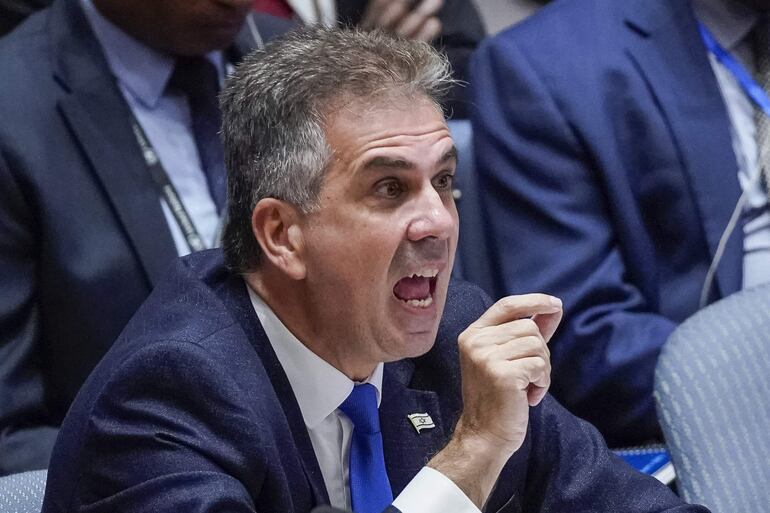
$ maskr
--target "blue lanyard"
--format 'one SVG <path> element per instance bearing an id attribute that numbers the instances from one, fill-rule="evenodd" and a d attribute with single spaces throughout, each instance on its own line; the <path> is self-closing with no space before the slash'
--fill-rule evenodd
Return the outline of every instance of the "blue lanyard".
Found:
<path id="1" fill-rule="evenodd" d="M 763 88 L 759 85 L 736 59 L 720 45 L 706 27 L 701 23 L 699 26 L 700 33 L 703 40 L 710 53 L 735 77 L 744 91 L 748 96 L 757 106 L 763 110 L 766 115 L 770 116 L 770 98 Z"/>

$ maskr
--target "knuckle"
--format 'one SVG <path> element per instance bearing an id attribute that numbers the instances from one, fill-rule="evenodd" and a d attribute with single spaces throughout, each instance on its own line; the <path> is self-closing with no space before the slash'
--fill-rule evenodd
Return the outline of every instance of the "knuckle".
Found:
<path id="1" fill-rule="evenodd" d="M 529 318 L 523 318 L 518 320 L 514 321 L 516 330 L 519 334 L 520 337 L 532 336 L 536 336 L 540 334 L 539 327 L 533 319 Z"/>
<path id="2" fill-rule="evenodd" d="M 530 335 L 520 340 L 525 344 L 527 348 L 534 352 L 541 353 L 543 345 L 542 340 L 536 336 Z"/>
<path id="3" fill-rule="evenodd" d="M 541 374 L 544 373 L 548 370 L 549 366 L 547 362 L 542 358 L 536 358 L 534 361 L 533 365 L 533 369 L 537 372 Z"/>
<path id="4" fill-rule="evenodd" d="M 522 319 L 524 324 L 525 328 L 529 334 L 533 335 L 538 336 L 540 335 L 540 331 L 539 327 L 535 321 L 531 318 Z"/>
<path id="5" fill-rule="evenodd" d="M 460 334 L 458 338 L 458 344 L 461 350 L 468 352 L 472 351 L 479 346 L 482 339 L 481 333 L 476 330 L 472 330 L 469 328 Z"/>

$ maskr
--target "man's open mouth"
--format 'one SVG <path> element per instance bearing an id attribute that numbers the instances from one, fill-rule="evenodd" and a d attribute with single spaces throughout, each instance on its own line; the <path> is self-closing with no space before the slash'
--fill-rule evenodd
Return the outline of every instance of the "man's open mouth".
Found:
<path id="1" fill-rule="evenodd" d="M 433 295 L 435 291 L 437 278 L 439 271 L 435 268 L 426 268 L 418 271 L 409 276 L 400 279 L 395 285 L 393 289 L 393 293 L 397 299 L 413 307 L 420 308 L 426 308 L 433 303 Z"/>

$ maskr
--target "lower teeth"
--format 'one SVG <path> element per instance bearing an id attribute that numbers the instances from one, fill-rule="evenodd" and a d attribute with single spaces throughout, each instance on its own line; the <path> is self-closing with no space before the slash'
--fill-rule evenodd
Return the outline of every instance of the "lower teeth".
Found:
<path id="1" fill-rule="evenodd" d="M 432 296 L 427 297 L 429 298 L 419 300 L 417 299 L 411 299 L 406 301 L 409 305 L 420 308 L 424 308 L 432 304 L 433 300 Z"/>

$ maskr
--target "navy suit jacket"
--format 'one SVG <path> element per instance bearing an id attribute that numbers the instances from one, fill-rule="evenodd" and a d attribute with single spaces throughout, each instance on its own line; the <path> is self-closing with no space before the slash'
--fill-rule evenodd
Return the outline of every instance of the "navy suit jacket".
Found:
<path id="1" fill-rule="evenodd" d="M 0 42 L 0 286 L 0 474 L 46 467 L 57 429 L 79 387 L 156 283 L 165 268 L 176 258 L 176 249 L 161 209 L 158 192 L 146 168 L 129 123 L 129 111 L 79 5 L 79 0 L 57 0 L 52 7 L 30 17 L 24 24 Z M 265 38 L 276 32 L 273 22 L 263 17 L 258 20 Z"/>
<path id="2" fill-rule="evenodd" d="M 225 269 L 221 252 L 214 250 L 183 259 L 144 304 L 82 388 L 62 426 L 49 469 L 43 513 L 184 512 L 307 512 L 329 500 L 302 416 L 287 379 L 252 307 L 243 279 Z M 486 509 L 492 512 L 552 511 L 701 512 L 705 509 L 684 505 L 668 489 L 650 477 L 639 474 L 609 452 L 597 431 L 562 408 L 550 396 L 532 410 L 530 427 L 525 442 L 508 463 Z M 461 409 L 457 335 L 485 310 L 489 301 L 477 287 L 453 282 L 433 350 L 419 358 L 385 364 L 380 415 L 386 466 L 395 497 L 427 462 L 446 444 Z M 417 433 L 406 416 L 415 412 L 429 412 L 437 427 Z"/>
<path id="3" fill-rule="evenodd" d="M 696 311 L 706 273 L 740 192 L 726 109 L 688 0 L 564 0 L 554 2 L 532 18 L 484 43 L 472 65 L 472 88 L 477 110 L 474 121 L 476 151 L 493 259 L 493 272 L 499 295 L 536 290 L 562 297 L 566 317 L 552 344 L 554 395 L 572 411 L 597 425 L 611 445 L 641 442 L 659 435 L 652 396 L 654 367 L 661 347 L 676 325 Z M 739 225 L 728 242 L 711 294 L 712 300 L 739 290 L 742 283 L 742 230 Z"/>

